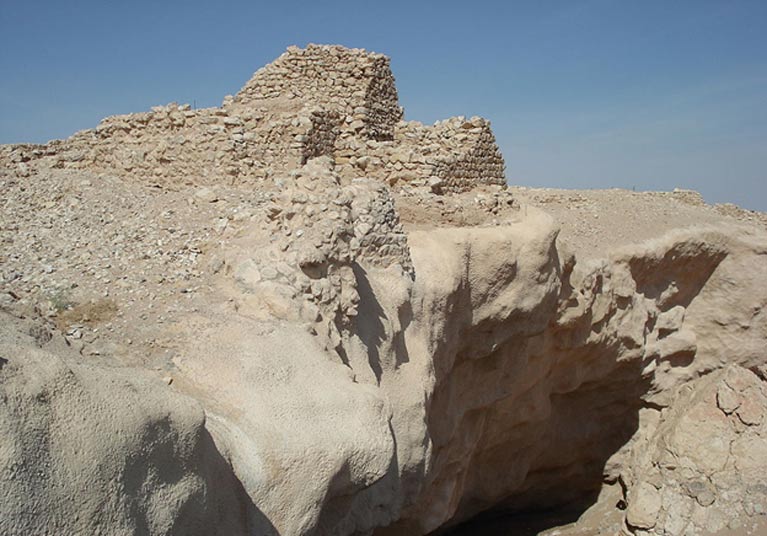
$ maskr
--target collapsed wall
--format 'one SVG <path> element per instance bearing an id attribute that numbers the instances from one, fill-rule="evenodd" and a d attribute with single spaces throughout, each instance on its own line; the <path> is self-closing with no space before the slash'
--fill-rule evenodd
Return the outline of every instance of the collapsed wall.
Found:
<path id="1" fill-rule="evenodd" d="M 388 182 L 404 184 L 438 178 L 447 190 L 464 191 L 479 183 L 505 185 L 504 164 L 488 122 L 477 117 L 469 121 L 457 117 L 430 127 L 403 120 L 389 59 L 383 55 L 337 46 L 310 45 L 304 49 L 292 47 L 277 60 L 258 71 L 236 96 L 226 98 L 222 107 L 194 110 L 188 105 L 155 106 L 150 112 L 113 116 L 102 121 L 95 129 L 80 132 L 68 139 L 39 146 L 16 146 L 7 157 L 17 164 L 17 174 L 25 175 L 30 166 L 91 170 L 115 174 L 170 188 L 180 184 L 255 184 L 303 165 L 310 157 L 329 156 L 337 162 L 341 176 L 350 179 L 362 175 Z"/>

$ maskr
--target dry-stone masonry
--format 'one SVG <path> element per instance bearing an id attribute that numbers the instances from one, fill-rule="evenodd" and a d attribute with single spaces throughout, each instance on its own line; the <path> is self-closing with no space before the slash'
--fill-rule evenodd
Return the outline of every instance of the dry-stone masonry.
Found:
<path id="1" fill-rule="evenodd" d="M 265 107 L 271 109 L 294 110 L 317 104 L 328 110 L 338 111 L 342 116 L 344 129 L 361 134 L 368 139 L 383 140 L 393 140 L 394 127 L 402 118 L 403 113 L 398 103 L 397 92 L 387 57 L 359 49 L 349 49 L 339 46 L 326 46 L 310 45 L 305 49 L 291 47 L 274 62 L 256 72 L 252 78 L 228 105 L 235 109 Z"/>
<path id="2" fill-rule="evenodd" d="M 401 181 L 405 183 L 424 178 L 438 185 L 442 190 L 458 192 L 468 190 L 478 184 L 504 184 L 504 163 L 488 121 L 478 117 L 468 118 L 456 117 L 427 126 L 415 121 L 401 122 L 396 126 L 394 142 L 368 145 L 368 155 L 358 156 L 365 151 L 357 139 L 344 140 L 338 145 L 337 160 L 349 166 L 341 166 L 342 172 L 356 174 L 364 172 L 383 179 L 393 185 Z"/>
<path id="3" fill-rule="evenodd" d="M 505 185 L 504 164 L 488 121 L 480 118 L 454 118 L 428 126 L 404 120 L 388 58 L 382 55 L 338 46 L 310 45 L 303 49 L 291 47 L 274 62 L 259 70 L 237 95 L 225 97 L 222 107 L 194 110 L 188 105 L 156 106 L 149 112 L 108 117 L 94 129 L 79 132 L 67 140 L 51 142 L 43 146 L 21 145 L 6 147 L 0 157 L 10 159 L 21 177 L 29 172 L 29 166 L 84 169 L 114 173 L 170 188 L 175 184 L 248 184 L 286 173 L 321 155 L 331 157 L 340 176 L 346 180 L 364 176 L 399 185 L 430 182 L 444 191 L 466 191 L 478 183 Z"/>

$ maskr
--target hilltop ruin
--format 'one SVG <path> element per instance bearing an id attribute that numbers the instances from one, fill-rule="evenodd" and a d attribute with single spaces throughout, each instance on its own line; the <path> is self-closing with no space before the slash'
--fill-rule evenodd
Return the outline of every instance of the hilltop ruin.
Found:
<path id="1" fill-rule="evenodd" d="M 220 108 L 193 109 L 188 105 L 157 106 L 149 112 L 115 116 L 104 119 L 95 129 L 82 131 L 68 139 L 39 146 L 26 146 L 12 157 L 21 162 L 42 157 L 51 168 L 98 170 L 166 186 L 177 184 L 250 184 L 289 172 L 315 157 L 330 156 L 342 178 L 362 176 L 379 179 L 390 185 L 436 179 L 446 191 L 465 191 L 477 184 L 505 184 L 504 163 L 488 121 L 481 118 L 452 118 L 429 127 L 413 121 L 405 121 L 387 56 L 338 46 L 310 45 L 304 49 L 292 47 L 272 63 L 259 70 L 234 97 L 227 97 Z"/>

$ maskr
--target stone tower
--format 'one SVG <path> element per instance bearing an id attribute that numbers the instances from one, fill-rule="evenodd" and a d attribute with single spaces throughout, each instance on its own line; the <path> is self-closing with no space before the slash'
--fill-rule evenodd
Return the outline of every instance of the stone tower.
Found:
<path id="1" fill-rule="evenodd" d="M 273 62 L 257 71 L 229 105 L 233 108 L 248 108 L 261 107 L 288 112 L 297 112 L 306 106 L 319 108 L 327 112 L 335 112 L 340 115 L 342 131 L 352 131 L 369 139 L 378 141 L 393 140 L 395 125 L 402 119 L 403 113 L 398 101 L 397 92 L 388 57 L 360 49 L 350 49 L 335 45 L 310 45 L 305 48 L 291 47 Z"/>

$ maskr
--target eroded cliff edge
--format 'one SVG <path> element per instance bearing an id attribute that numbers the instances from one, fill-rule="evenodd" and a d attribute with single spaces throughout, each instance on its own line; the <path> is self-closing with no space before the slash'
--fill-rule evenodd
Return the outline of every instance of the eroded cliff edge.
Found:
<path id="1" fill-rule="evenodd" d="M 767 403 L 766 372 L 767 233 L 761 223 L 739 221 L 681 195 L 632 197 L 631 202 L 690 215 L 687 226 L 671 224 L 646 241 L 641 217 L 633 235 L 602 252 L 580 255 L 577 237 L 524 195 L 472 175 L 497 178 L 497 161 L 487 168 L 474 140 L 484 137 L 483 121 L 458 121 L 444 147 L 463 147 L 449 156 L 451 175 L 430 175 L 450 167 L 435 165 L 421 175 L 419 156 L 377 139 L 370 147 L 398 157 L 336 162 L 334 141 L 307 135 L 292 167 L 237 181 L 212 180 L 225 167 L 211 165 L 203 179 L 158 188 L 194 164 L 187 155 L 165 168 L 159 155 L 140 160 L 168 173 L 145 172 L 137 181 L 125 167 L 109 174 L 112 137 L 92 144 L 91 160 L 72 159 L 84 136 L 63 148 L 10 147 L 4 159 L 3 259 L 4 314 L 0 331 L 3 445 L 0 451 L 0 527 L 8 534 L 44 532 L 187 534 L 422 534 L 448 529 L 484 511 L 529 512 L 587 500 L 611 513 L 586 529 L 639 534 L 712 534 L 723 529 L 755 530 L 767 510 Z M 360 136 L 384 132 L 375 121 L 399 125 L 388 89 L 385 108 L 375 106 L 335 134 L 349 147 Z M 231 114 L 208 113 L 235 128 Z M 314 127 L 292 117 L 287 125 Z M 373 81 L 382 64 L 373 57 Z"/>

